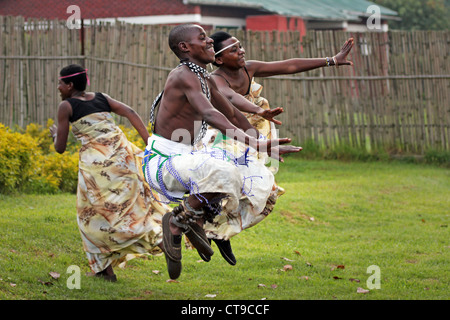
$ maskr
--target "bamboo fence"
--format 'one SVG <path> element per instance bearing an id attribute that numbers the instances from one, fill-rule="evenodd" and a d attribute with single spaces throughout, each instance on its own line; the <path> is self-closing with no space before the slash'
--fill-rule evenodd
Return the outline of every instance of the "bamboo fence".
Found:
<path id="1" fill-rule="evenodd" d="M 244 45 L 247 59 L 270 61 L 294 58 L 311 58 L 331 56 L 337 53 L 347 38 L 353 37 L 356 43 L 349 57 L 354 67 L 322 68 L 295 75 L 254 79 L 264 86 L 263 95 L 270 101 L 271 107 L 283 107 L 285 111 L 278 117 L 283 123 L 279 128 L 281 136 L 289 136 L 299 144 L 310 139 L 324 148 L 344 144 L 357 147 L 404 151 L 420 154 L 429 149 L 450 150 L 450 95 L 449 31 L 391 31 L 387 33 L 349 33 L 341 31 L 310 31 L 302 39 L 298 32 L 265 32 L 230 30 Z M 178 65 L 178 60 L 168 47 L 167 40 L 171 26 L 152 26 L 135 24 L 94 22 L 80 30 L 67 28 L 65 21 L 52 21 L 0 16 L 0 124 L 23 127 L 30 123 L 46 124 L 49 118 L 55 119 L 60 98 L 57 86 L 59 70 L 67 64 L 78 63 L 87 67 L 91 85 L 89 90 L 104 92 L 134 108 L 144 120 L 148 120 L 152 101 L 163 88 L 168 72 Z"/>

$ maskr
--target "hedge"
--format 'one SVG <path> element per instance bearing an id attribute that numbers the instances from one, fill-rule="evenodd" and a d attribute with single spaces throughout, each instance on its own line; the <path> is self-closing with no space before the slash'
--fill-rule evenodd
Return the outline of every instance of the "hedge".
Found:
<path id="1" fill-rule="evenodd" d="M 78 174 L 78 163 L 79 157 L 78 152 L 80 145 L 70 132 L 66 152 L 60 154 L 55 151 L 49 131 L 49 127 L 53 124 L 53 120 L 49 119 L 45 127 L 35 124 L 28 125 L 26 129 L 14 128 L 9 128 L 0 123 L 0 193 L 4 194 L 19 193 L 31 193 L 50 194 L 67 192 L 76 194 Z M 144 143 L 134 128 L 128 128 L 120 126 L 130 141 L 143 149 Z"/>

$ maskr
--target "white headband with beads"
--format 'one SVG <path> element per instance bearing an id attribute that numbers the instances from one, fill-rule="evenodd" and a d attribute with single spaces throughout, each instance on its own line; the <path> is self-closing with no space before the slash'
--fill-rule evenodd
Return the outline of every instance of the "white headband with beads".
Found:
<path id="1" fill-rule="evenodd" d="M 241 42 L 239 40 L 237 41 L 236 42 L 229 45 L 223 48 L 217 52 L 215 53 L 215 57 L 216 56 L 225 50 Z"/>

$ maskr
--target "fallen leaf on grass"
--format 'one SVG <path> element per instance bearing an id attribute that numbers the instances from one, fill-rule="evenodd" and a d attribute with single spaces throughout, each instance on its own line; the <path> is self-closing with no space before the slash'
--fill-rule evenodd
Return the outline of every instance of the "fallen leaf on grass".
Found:
<path id="1" fill-rule="evenodd" d="M 44 285 L 48 286 L 53 285 L 53 283 L 49 281 L 47 282 L 41 281 L 43 280 L 38 279 L 39 282 Z"/>
<path id="2" fill-rule="evenodd" d="M 283 267 L 283 271 L 288 271 L 293 270 L 293 269 L 292 265 L 286 265 Z"/>
<path id="3" fill-rule="evenodd" d="M 16 284 L 14 283 L 10 283 L 8 284 L 12 287 L 16 287 Z"/>
<path id="4" fill-rule="evenodd" d="M 300 279 L 305 280 L 309 280 L 309 277 L 307 276 L 301 276 Z"/>
<path id="5" fill-rule="evenodd" d="M 214 298 L 218 295 L 214 294 L 206 294 L 205 297 L 210 298 Z"/>
<path id="6" fill-rule="evenodd" d="M 355 282 L 359 283 L 361 281 L 358 279 L 350 278 L 349 281 L 354 282 Z"/>
<path id="7" fill-rule="evenodd" d="M 258 288 L 263 287 L 268 287 L 264 284 L 258 284 L 257 288 L 258 286 Z"/>
<path id="8" fill-rule="evenodd" d="M 342 278 L 337 276 L 333 276 L 333 279 L 337 280 L 344 279 Z"/>
<path id="9" fill-rule="evenodd" d="M 161 273 L 160 272 L 159 270 L 152 270 L 152 273 L 157 274 Z"/>
<path id="10" fill-rule="evenodd" d="M 360 287 L 357 288 L 357 293 L 365 294 L 370 292 L 369 291 L 369 290 L 364 289 Z"/>
<path id="11" fill-rule="evenodd" d="M 276 284 L 272 284 L 271 287 L 272 289 L 276 289 L 278 286 Z"/>
<path id="12" fill-rule="evenodd" d="M 343 265 L 336 265 L 338 266 L 333 265 L 331 269 L 331 271 L 334 271 L 336 269 L 345 269 L 345 266 Z"/>
<path id="13" fill-rule="evenodd" d="M 286 261 L 293 262 L 294 260 L 289 259 L 285 257 L 282 257 L 282 259 Z"/>
<path id="14" fill-rule="evenodd" d="M 56 272 L 49 272 L 49 275 L 54 279 L 58 279 L 60 278 L 60 274 Z"/>
<path id="15" fill-rule="evenodd" d="M 299 251 L 295 250 L 294 249 L 294 253 L 299 254 L 297 255 L 301 255 L 301 253 Z"/>

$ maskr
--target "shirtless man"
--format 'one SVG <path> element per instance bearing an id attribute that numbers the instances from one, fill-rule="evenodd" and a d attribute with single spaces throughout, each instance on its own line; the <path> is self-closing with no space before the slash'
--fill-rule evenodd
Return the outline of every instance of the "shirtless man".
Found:
<path id="1" fill-rule="evenodd" d="M 225 157 L 221 152 L 196 151 L 194 146 L 202 137 L 206 129 L 206 123 L 216 128 L 224 134 L 261 152 L 266 152 L 277 160 L 283 161 L 280 155 L 285 153 L 298 152 L 302 148 L 291 146 L 279 146 L 292 141 L 287 138 L 259 141 L 256 132 L 241 113 L 221 94 L 205 69 L 208 63 L 215 62 L 213 40 L 207 36 L 203 28 L 197 25 L 182 25 L 174 28 L 169 34 L 169 44 L 172 50 L 181 59 L 181 64 L 169 74 L 155 119 L 153 130 L 148 142 L 143 167 L 145 176 L 151 187 L 171 201 L 183 200 L 181 204 L 163 217 L 163 243 L 169 274 L 172 279 L 178 278 L 181 272 L 181 237 L 183 232 L 200 253 L 211 257 L 213 253 L 202 226 L 206 218 L 204 209 L 219 202 L 230 211 L 237 210 L 241 196 L 247 192 L 252 194 L 249 198 L 256 210 L 263 210 L 273 184 L 273 176 L 264 165 L 256 161 L 249 161 L 245 159 Z M 245 184 L 255 176 L 259 178 L 258 183 L 250 183 L 251 187 Z M 190 196 L 184 197 L 187 192 Z"/>

